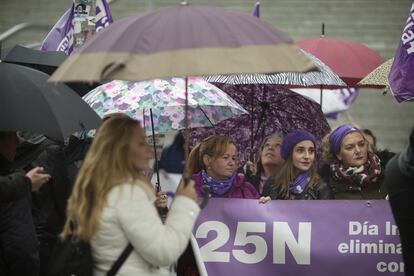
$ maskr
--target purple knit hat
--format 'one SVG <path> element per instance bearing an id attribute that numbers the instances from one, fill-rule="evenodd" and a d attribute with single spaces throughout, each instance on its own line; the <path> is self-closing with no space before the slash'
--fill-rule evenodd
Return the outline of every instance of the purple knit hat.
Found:
<path id="1" fill-rule="evenodd" d="M 331 134 L 329 138 L 329 143 L 332 151 L 335 156 L 339 153 L 342 141 L 346 135 L 352 132 L 359 132 L 361 131 L 357 128 L 351 125 L 347 124 L 342 124 L 334 130 Z"/>
<path id="2" fill-rule="evenodd" d="M 280 152 L 281 157 L 285 160 L 287 160 L 290 153 L 293 149 L 295 145 L 303 141 L 308 140 L 312 141 L 316 148 L 316 139 L 314 135 L 307 131 L 303 130 L 296 130 L 289 133 L 285 136 L 281 145 Z"/>

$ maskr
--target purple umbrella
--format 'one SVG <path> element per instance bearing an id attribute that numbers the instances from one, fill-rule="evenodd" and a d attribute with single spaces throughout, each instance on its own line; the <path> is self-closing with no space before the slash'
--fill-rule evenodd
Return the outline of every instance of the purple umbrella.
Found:
<path id="1" fill-rule="evenodd" d="M 263 138 L 278 130 L 286 133 L 296 129 L 304 129 L 309 131 L 321 140 L 323 136 L 329 132 L 330 128 L 321 109 L 319 104 L 287 89 L 276 85 L 264 85 L 260 84 L 250 85 L 232 85 L 213 83 L 218 87 L 223 90 L 249 112 L 249 115 L 243 115 L 237 118 L 233 118 L 222 122 L 209 129 L 192 129 L 190 135 L 190 144 L 193 146 L 201 141 L 205 138 L 211 135 L 225 135 L 231 137 L 236 144 L 240 154 L 239 161 L 242 165 L 249 157 L 250 153 L 254 153 L 258 151 L 261 142 Z"/>

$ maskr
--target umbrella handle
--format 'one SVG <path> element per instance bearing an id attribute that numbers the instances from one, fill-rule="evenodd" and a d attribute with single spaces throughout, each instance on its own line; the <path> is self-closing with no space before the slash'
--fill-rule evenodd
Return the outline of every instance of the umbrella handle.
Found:
<path id="1" fill-rule="evenodd" d="M 202 200 L 199 204 L 200 209 L 204 209 L 207 205 L 210 197 L 210 194 L 209 189 L 207 185 L 203 185 L 203 189 L 204 195 Z"/>

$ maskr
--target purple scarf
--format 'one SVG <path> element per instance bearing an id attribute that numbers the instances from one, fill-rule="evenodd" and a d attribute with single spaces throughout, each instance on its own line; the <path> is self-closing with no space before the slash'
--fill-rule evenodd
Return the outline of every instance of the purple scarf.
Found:
<path id="1" fill-rule="evenodd" d="M 204 184 L 206 184 L 209 188 L 210 192 L 216 195 L 222 195 L 229 191 L 233 184 L 233 182 L 236 176 L 236 172 L 234 172 L 232 176 L 229 179 L 225 180 L 216 180 L 209 176 L 208 175 L 205 170 L 202 170 L 202 173 L 201 173 Z"/>
<path id="2" fill-rule="evenodd" d="M 289 188 L 290 193 L 297 195 L 302 194 L 306 187 L 309 182 L 309 179 L 311 175 L 311 173 L 309 170 L 298 175 L 293 182 L 290 183 Z"/>

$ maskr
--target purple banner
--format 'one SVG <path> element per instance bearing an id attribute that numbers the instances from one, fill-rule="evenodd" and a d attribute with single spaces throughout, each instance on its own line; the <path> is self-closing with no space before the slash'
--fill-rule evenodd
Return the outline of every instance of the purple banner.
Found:
<path id="1" fill-rule="evenodd" d="M 404 276 L 404 266 L 398 232 L 388 202 L 384 200 L 363 201 L 355 200 L 351 201 L 339 200 L 332 201 L 280 200 L 271 201 L 266 204 L 259 204 L 257 200 L 239 199 L 222 199 L 212 198 L 206 208 L 202 211 L 193 231 L 199 250 L 195 250 L 201 271 L 205 270 L 207 275 L 229 275 L 230 270 L 232 275 L 333 275 L 337 276 L 360 275 L 382 275 L 391 273 Z"/>
<path id="2" fill-rule="evenodd" d="M 414 80 L 413 76 L 414 68 L 414 3 L 413 3 L 410 10 L 409 16 L 402 35 L 400 44 L 394 57 L 394 60 L 388 78 L 390 86 L 390 89 L 394 96 L 397 101 L 400 102 L 409 101 L 414 99 Z"/>
<path id="3" fill-rule="evenodd" d="M 74 41 L 73 37 L 74 29 L 74 4 L 71 5 L 73 6 L 64 13 L 64 14 L 53 27 L 44 40 L 41 47 L 41 50 L 46 51 L 62 51 L 69 55 L 73 50 Z M 96 32 L 98 32 L 106 27 L 113 22 L 113 20 L 110 11 L 109 6 L 105 0 L 96 0 L 96 11 L 95 20 Z"/>

